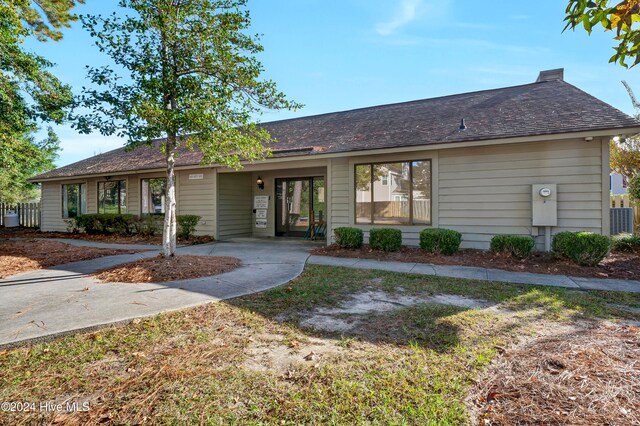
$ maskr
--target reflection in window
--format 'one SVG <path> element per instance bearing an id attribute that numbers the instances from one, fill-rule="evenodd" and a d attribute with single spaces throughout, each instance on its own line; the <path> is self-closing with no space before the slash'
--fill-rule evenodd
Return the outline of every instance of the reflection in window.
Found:
<path id="1" fill-rule="evenodd" d="M 420 161 L 366 164 L 356 165 L 355 170 L 356 198 L 355 202 L 356 206 L 355 221 L 361 224 L 431 224 L 431 164 L 430 160 Z"/>
<path id="2" fill-rule="evenodd" d="M 86 213 L 86 184 L 82 183 L 76 184 L 62 184 L 62 218 L 73 218 Z"/>
<path id="3" fill-rule="evenodd" d="M 356 211 L 355 215 L 356 219 L 356 223 L 370 223 L 371 217 L 371 197 L 372 193 L 371 188 L 371 165 L 356 165 L 355 168 L 356 196 Z"/>
<path id="4" fill-rule="evenodd" d="M 141 192 L 142 204 L 141 208 L 142 214 L 160 214 L 165 213 L 166 191 L 166 178 L 154 178 L 152 179 L 142 179 L 142 188 Z"/>
<path id="5" fill-rule="evenodd" d="M 98 182 L 98 213 L 124 214 L 127 210 L 126 205 L 126 180 L 118 180 L 114 181 Z"/>
<path id="6" fill-rule="evenodd" d="M 430 224 L 431 220 L 431 161 L 415 161 L 411 163 L 412 171 L 412 199 L 413 223 L 418 224 Z"/>

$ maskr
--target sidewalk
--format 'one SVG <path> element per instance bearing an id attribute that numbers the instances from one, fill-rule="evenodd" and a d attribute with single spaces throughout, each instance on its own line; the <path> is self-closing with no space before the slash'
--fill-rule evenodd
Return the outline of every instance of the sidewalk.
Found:
<path id="1" fill-rule="evenodd" d="M 510 283 L 530 284 L 588 290 L 620 291 L 640 293 L 640 281 L 629 280 L 576 277 L 561 275 L 555 275 L 505 271 L 501 270 L 475 267 L 397 262 L 323 256 L 312 255 L 307 259 L 307 264 L 323 265 L 363 269 L 371 269 L 445 277 L 470 279 Z"/>
<path id="2" fill-rule="evenodd" d="M 160 283 L 123 284 L 119 283 L 101 283 L 89 275 L 97 270 L 143 258 L 158 255 L 158 246 L 152 246 L 155 250 L 133 254 L 116 255 L 83 261 L 22 273 L 0 280 L 0 347 L 10 347 L 79 331 L 88 331 L 138 318 L 263 291 L 290 281 L 301 273 L 312 246 L 308 244 L 281 243 L 254 239 L 237 239 L 229 242 L 178 247 L 178 254 L 238 257 L 241 261 L 241 266 L 235 270 L 215 276 Z M 72 240 L 59 240 L 67 243 L 81 246 L 106 247 L 101 243 Z M 109 244 L 113 249 L 121 246 Z M 126 245 L 128 249 L 136 245 Z"/>

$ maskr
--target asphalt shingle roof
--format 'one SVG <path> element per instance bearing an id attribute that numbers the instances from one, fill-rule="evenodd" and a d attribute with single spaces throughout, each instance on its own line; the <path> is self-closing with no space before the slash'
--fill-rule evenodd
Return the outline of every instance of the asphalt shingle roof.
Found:
<path id="1" fill-rule="evenodd" d="M 277 141 L 271 147 L 275 156 L 305 156 L 326 153 L 336 153 L 375 149 L 451 143 L 600 130 L 615 130 L 640 126 L 638 121 L 604 102 L 561 80 L 551 80 L 524 85 L 372 107 L 272 122 L 262 124 Z M 117 149 L 35 176 L 34 181 L 66 177 L 165 168 L 164 158 L 157 149 L 145 147 L 130 151 Z M 198 165 L 201 160 L 201 152 L 182 150 L 176 161 L 177 166 Z M 460 131 L 460 122 L 464 118 L 467 129 Z"/>

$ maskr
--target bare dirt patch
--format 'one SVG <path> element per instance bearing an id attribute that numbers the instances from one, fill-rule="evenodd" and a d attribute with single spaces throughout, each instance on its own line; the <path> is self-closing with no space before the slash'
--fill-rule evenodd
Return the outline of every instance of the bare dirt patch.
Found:
<path id="1" fill-rule="evenodd" d="M 86 247 L 79 247 L 55 241 L 31 240 L 0 240 L 0 278 L 4 278 L 18 273 L 45 268 L 77 261 L 88 260 L 106 256 L 121 254 L 133 254 L 142 250 L 135 250 L 109 249 Z"/>
<path id="2" fill-rule="evenodd" d="M 574 264 L 566 260 L 559 259 L 548 253 L 535 252 L 530 258 L 522 260 L 515 259 L 508 255 L 494 253 L 487 251 L 468 249 L 461 250 L 456 254 L 449 256 L 427 253 L 418 248 L 404 247 L 399 252 L 384 252 L 370 249 L 368 245 L 356 250 L 343 249 L 335 245 L 320 247 L 312 250 L 312 254 L 319 255 L 352 258 L 372 259 L 384 261 L 394 261 L 414 263 L 427 263 L 441 265 L 455 265 L 480 267 L 505 270 L 509 271 L 585 277 L 608 278 L 640 280 L 640 253 L 629 253 L 611 252 L 597 267 L 587 267 Z"/>
<path id="3" fill-rule="evenodd" d="M 319 307 L 306 314 L 304 319 L 300 322 L 300 326 L 317 330 L 332 332 L 344 332 L 354 330 L 370 319 L 370 314 L 390 312 L 400 309 L 426 303 L 453 306 L 463 308 L 487 308 L 494 305 L 490 302 L 457 295 L 446 294 L 402 295 L 395 295 L 379 290 L 369 290 L 352 295 L 336 307 Z"/>
<path id="4" fill-rule="evenodd" d="M 105 282 L 139 283 L 156 282 L 163 282 L 204 277 L 216 275 L 231 271 L 240 266 L 240 260 L 232 257 L 216 256 L 204 256 L 183 255 L 170 257 L 158 256 L 120 265 L 99 271 L 93 277 Z"/>
<path id="5" fill-rule="evenodd" d="M 162 235 L 142 236 L 144 235 L 118 235 L 114 234 L 108 235 L 92 235 L 84 233 L 50 232 L 43 232 L 29 228 L 4 228 L 0 227 L 0 238 L 59 238 L 74 239 L 116 244 L 137 244 L 162 245 Z M 193 236 L 188 240 L 180 238 L 177 241 L 179 245 L 190 245 L 203 244 L 215 241 L 214 236 Z"/>
<path id="6" fill-rule="evenodd" d="M 640 400 L 638 396 L 638 384 L 640 380 L 640 329 L 634 326 L 599 323 L 577 331 L 537 339 L 504 353 L 478 381 L 471 398 L 477 409 L 476 417 L 479 424 L 498 425 L 515 425 L 528 424 L 625 425 L 640 424 Z"/>

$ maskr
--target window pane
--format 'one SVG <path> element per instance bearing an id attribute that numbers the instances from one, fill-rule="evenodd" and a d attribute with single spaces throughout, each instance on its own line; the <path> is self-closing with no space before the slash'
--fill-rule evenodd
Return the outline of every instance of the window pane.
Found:
<path id="1" fill-rule="evenodd" d="M 123 214 L 127 213 L 127 204 L 126 193 L 127 195 L 126 181 L 122 180 L 120 182 L 119 180 L 120 200 L 120 207 L 119 211 L 122 215 Z"/>
<path id="2" fill-rule="evenodd" d="M 106 182 L 99 182 L 99 204 L 98 213 L 118 214 L 118 181 L 110 181 Z"/>
<path id="3" fill-rule="evenodd" d="M 79 212 L 80 200 L 79 185 L 75 184 L 70 185 L 63 185 L 63 217 L 70 218 L 77 217 Z"/>
<path id="4" fill-rule="evenodd" d="M 82 183 L 83 184 L 79 184 L 79 191 L 80 201 L 79 205 L 80 209 L 79 214 L 86 214 L 87 212 L 87 208 L 86 201 L 87 199 L 86 184 Z"/>
<path id="5" fill-rule="evenodd" d="M 403 162 L 394 163 L 376 164 L 373 166 L 374 178 L 373 199 L 374 197 L 374 224 L 408 224 L 410 219 L 409 212 L 409 193 L 410 189 L 409 170 L 409 163 Z M 388 185 L 382 185 L 386 179 Z"/>
<path id="6" fill-rule="evenodd" d="M 158 178 L 154 179 L 142 179 L 142 213 L 144 214 L 165 213 L 166 185 L 166 179 L 162 178 Z"/>
<path id="7" fill-rule="evenodd" d="M 356 204 L 356 223 L 364 223 L 366 224 L 371 223 L 371 165 L 355 165 Z"/>
<path id="8" fill-rule="evenodd" d="M 431 224 L 431 161 L 414 161 L 412 164 L 412 173 L 413 183 L 412 187 L 413 205 L 413 222 L 423 224 Z"/>

